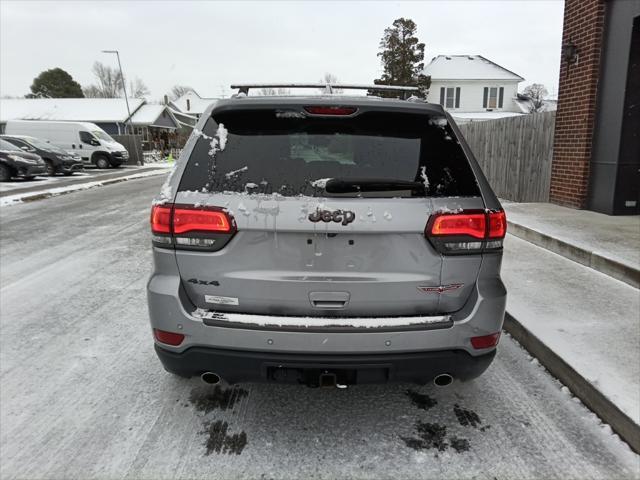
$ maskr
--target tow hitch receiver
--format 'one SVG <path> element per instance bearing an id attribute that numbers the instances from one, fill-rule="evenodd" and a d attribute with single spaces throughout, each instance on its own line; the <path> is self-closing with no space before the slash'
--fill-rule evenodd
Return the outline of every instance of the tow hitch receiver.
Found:
<path id="1" fill-rule="evenodd" d="M 324 373 L 320 374 L 319 379 L 319 386 L 322 387 L 335 387 L 337 382 L 336 375 L 335 373 L 330 373 L 326 371 Z"/>

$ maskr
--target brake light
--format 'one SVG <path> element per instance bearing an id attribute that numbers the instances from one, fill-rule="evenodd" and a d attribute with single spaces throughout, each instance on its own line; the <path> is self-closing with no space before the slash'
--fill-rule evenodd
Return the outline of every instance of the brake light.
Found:
<path id="1" fill-rule="evenodd" d="M 494 347 L 498 344 L 501 332 L 497 332 L 489 335 L 473 337 L 470 339 L 473 349 L 482 349 Z"/>
<path id="2" fill-rule="evenodd" d="M 153 233 L 170 233 L 171 225 L 171 206 L 159 205 L 153 205 L 151 213 L 151 228 Z"/>
<path id="3" fill-rule="evenodd" d="M 180 208 L 174 208 L 173 213 L 173 233 L 178 234 L 194 231 L 223 232 L 230 232 L 231 228 L 231 223 L 227 215 L 224 211 L 216 210 L 203 210 Z"/>
<path id="4" fill-rule="evenodd" d="M 183 334 L 165 331 L 164 330 L 154 329 L 154 336 L 157 341 L 165 344 L 173 346 L 177 346 L 181 344 L 185 337 Z"/>
<path id="5" fill-rule="evenodd" d="M 443 254 L 451 254 L 478 253 L 501 250 L 503 244 L 503 239 L 506 233 L 506 216 L 503 210 L 497 211 L 482 211 L 472 210 L 453 213 L 439 213 L 431 216 L 425 230 L 425 235 L 437 251 Z"/>
<path id="6" fill-rule="evenodd" d="M 151 213 L 151 229 L 153 234 L 152 239 L 154 245 L 159 247 L 170 248 L 204 250 L 214 251 L 219 250 L 226 245 L 236 232 L 236 225 L 234 219 L 223 209 L 216 207 L 197 207 L 189 205 L 180 205 L 164 204 L 162 205 L 153 205 Z"/>
<path id="7" fill-rule="evenodd" d="M 307 112 L 314 115 L 327 115 L 344 116 L 348 116 L 354 114 L 358 109 L 354 107 L 336 106 L 305 106 L 304 109 Z"/>

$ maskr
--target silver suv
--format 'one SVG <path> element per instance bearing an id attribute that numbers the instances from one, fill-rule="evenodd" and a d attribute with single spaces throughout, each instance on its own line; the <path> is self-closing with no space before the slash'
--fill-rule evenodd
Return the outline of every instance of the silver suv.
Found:
<path id="1" fill-rule="evenodd" d="M 412 98 L 406 100 L 337 95 L 274 97 L 248 97 L 246 85 L 239 94 L 209 107 L 189 139 L 176 166 L 153 205 L 151 215 L 154 269 L 148 284 L 148 307 L 158 356 L 167 371 L 185 377 L 200 375 L 206 382 L 277 381 L 319 385 L 338 385 L 400 381 L 446 385 L 454 379 L 466 380 L 479 376 L 493 360 L 503 321 L 507 293 L 499 275 L 507 218 L 455 123 L 442 107 Z M 386 87 L 405 93 L 409 87 Z"/>

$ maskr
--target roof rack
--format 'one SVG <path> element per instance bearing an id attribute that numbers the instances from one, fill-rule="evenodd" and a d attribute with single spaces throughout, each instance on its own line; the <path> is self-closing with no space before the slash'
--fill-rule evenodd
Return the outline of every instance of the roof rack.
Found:
<path id="1" fill-rule="evenodd" d="M 237 84 L 231 85 L 231 89 L 238 89 L 238 94 L 243 93 L 247 95 L 250 89 L 267 88 L 305 88 L 324 89 L 324 93 L 330 94 L 334 93 L 334 89 L 339 90 L 368 90 L 387 91 L 410 92 L 420 92 L 420 88 L 408 86 L 384 85 L 345 84 L 323 83 L 292 83 L 288 84 L 284 83 L 274 84 Z"/>

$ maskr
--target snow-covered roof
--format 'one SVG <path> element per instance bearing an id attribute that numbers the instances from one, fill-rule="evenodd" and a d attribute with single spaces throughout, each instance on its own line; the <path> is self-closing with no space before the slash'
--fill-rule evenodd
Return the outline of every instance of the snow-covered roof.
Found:
<path id="1" fill-rule="evenodd" d="M 160 104 L 143 104 L 132 116 L 132 123 L 137 126 L 166 126 L 166 118 L 178 128 L 179 124 L 167 106 Z"/>
<path id="2" fill-rule="evenodd" d="M 177 99 L 171 102 L 177 110 L 184 113 L 191 114 L 202 114 L 209 105 L 217 101 L 217 98 L 205 98 L 201 97 L 194 91 L 189 91 Z"/>
<path id="3" fill-rule="evenodd" d="M 36 120 L 83 121 L 96 123 L 113 122 L 125 122 L 128 117 L 127 108 L 123 98 L 106 99 L 100 98 L 57 98 L 53 99 L 0 99 L 0 122 L 19 119 Z M 144 99 L 129 98 L 130 111 L 134 112 L 144 104 Z"/>
<path id="4" fill-rule="evenodd" d="M 431 76 L 432 80 L 502 80 L 523 81 L 524 78 L 479 55 L 438 55 L 426 66 L 423 73 Z"/>

